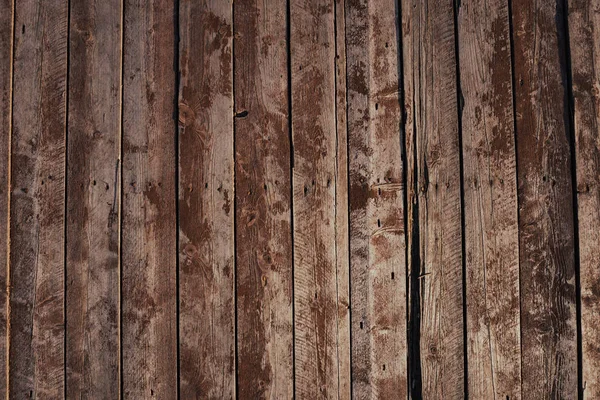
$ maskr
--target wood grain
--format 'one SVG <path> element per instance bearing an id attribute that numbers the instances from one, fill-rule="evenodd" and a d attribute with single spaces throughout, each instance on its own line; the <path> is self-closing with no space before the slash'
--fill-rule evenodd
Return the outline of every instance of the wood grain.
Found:
<path id="1" fill-rule="evenodd" d="M 176 84 L 175 59 L 175 2 L 171 0 L 158 0 L 142 3 L 132 0 L 127 0 L 124 5 L 123 112 L 123 151 L 122 290 L 122 397 L 134 399 L 177 399 L 177 350 L 176 211 L 176 188 L 175 135 L 177 127 L 175 116 Z"/>
<path id="2" fill-rule="evenodd" d="M 286 3 L 278 0 L 248 0 L 234 3 L 234 27 L 235 147 L 236 204 L 237 326 L 238 368 L 237 380 L 239 399 L 272 398 L 291 398 L 293 394 L 292 237 L 291 217 L 290 134 L 289 130 L 286 29 Z"/>
<path id="3" fill-rule="evenodd" d="M 327 0 L 293 0 L 290 5 L 291 35 L 290 39 L 291 57 L 292 127 L 294 155 L 293 201 L 294 281 L 295 376 L 296 396 L 301 399 L 338 398 L 338 345 L 337 318 L 338 313 L 337 282 L 336 238 L 336 106 L 335 47 L 335 17 L 334 2 Z"/>
<path id="4" fill-rule="evenodd" d="M 508 1 L 462 0 L 458 16 L 458 37 L 461 92 L 465 100 L 462 115 L 462 132 L 466 265 L 466 282 L 468 385 L 469 399 L 521 399 L 520 313 L 519 304 L 519 251 L 516 159 L 512 94 L 511 56 Z"/>
<path id="5" fill-rule="evenodd" d="M 335 56 L 336 96 L 336 139 L 337 143 L 336 164 L 336 195 L 335 202 L 336 218 L 335 223 L 336 241 L 337 281 L 337 304 L 338 310 L 337 317 L 338 347 L 337 351 L 338 373 L 338 399 L 349 400 L 351 397 L 351 377 L 350 294 L 349 233 L 349 207 L 348 184 L 348 143 L 346 98 L 347 94 L 346 69 L 346 47 L 345 10 L 346 0 L 335 0 L 335 28 L 336 52 Z"/>
<path id="6" fill-rule="evenodd" d="M 180 29 L 181 37 L 179 66 L 181 75 L 179 101 L 179 157 L 180 285 L 180 365 L 182 398 L 234 399 L 235 395 L 235 372 L 234 223 L 233 132 L 232 5 L 230 1 L 205 0 L 197 2 L 180 2 Z"/>
<path id="7" fill-rule="evenodd" d="M 528 398 L 550 398 L 573 399 L 578 397 L 577 378 L 577 354 L 572 186 L 571 177 L 571 154 L 569 142 L 569 111 L 565 89 L 567 82 L 563 1 L 533 2 L 514 0 L 513 7 L 516 127 L 517 131 L 521 301 L 522 391 Z"/>
<path id="8" fill-rule="evenodd" d="M 456 71 L 454 13 L 452 2 L 437 0 L 420 2 L 405 0 L 402 4 L 402 17 L 405 105 L 406 118 L 405 125 L 407 163 L 408 231 L 409 261 L 411 297 L 411 340 L 416 344 L 408 367 L 412 370 L 411 397 L 454 399 L 464 398 L 463 305 L 462 270 L 461 196 Z"/>
<path id="9" fill-rule="evenodd" d="M 120 392 L 120 347 L 120 281 L 121 161 L 122 7 L 121 0 L 100 1 L 86 0 L 71 2 L 70 21 L 70 36 L 67 201 L 67 263 L 66 268 L 67 284 L 66 393 L 68 398 L 89 399 L 118 399 Z"/>
<path id="10" fill-rule="evenodd" d="M 10 248 L 10 341 L 9 358 L 10 368 L 8 398 L 64 398 L 64 255 L 66 94 L 68 30 L 68 1 L 39 2 L 23 1 L 15 5 L 14 81 L 13 108 L 13 128 L 11 141 Z"/>
<path id="11" fill-rule="evenodd" d="M 10 188 L 10 143 L 12 132 L 12 99 L 13 67 L 13 49 L 14 37 L 13 32 L 14 0 L 1 0 L 0 5 L 0 161 L 0 289 L 0 393 L 6 393 L 8 370 L 7 336 L 8 300 L 9 266 L 8 262 L 9 254 L 9 228 L 8 224 L 9 218 Z"/>
<path id="12" fill-rule="evenodd" d="M 398 55 L 399 30 L 394 2 L 387 0 L 368 1 L 354 0 L 347 3 L 346 25 L 348 86 L 348 140 L 349 144 L 351 287 L 352 311 L 352 340 L 353 396 L 357 398 L 403 398 L 407 396 L 406 285 L 406 273 L 403 168 L 400 130 L 401 114 Z"/>
<path id="13" fill-rule="evenodd" d="M 597 66 L 600 55 L 600 2 L 575 0 L 569 2 L 569 29 L 574 108 L 574 122 L 579 241 L 581 302 L 582 366 L 583 399 L 592 399 L 600 397 L 600 331 L 597 326 L 600 316 L 600 254 L 598 250 L 600 239 L 598 228 L 600 222 L 600 186 L 599 97 L 597 83 L 600 77 L 600 71 Z"/>

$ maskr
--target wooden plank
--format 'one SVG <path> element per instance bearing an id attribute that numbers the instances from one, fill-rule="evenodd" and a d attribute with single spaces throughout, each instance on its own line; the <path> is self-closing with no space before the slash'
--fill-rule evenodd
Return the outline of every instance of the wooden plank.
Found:
<path id="1" fill-rule="evenodd" d="M 565 89 L 567 83 L 563 1 L 534 2 L 513 0 L 515 99 L 517 139 L 520 252 L 522 373 L 522 392 L 529 398 L 550 398 L 573 399 L 578 396 L 577 377 L 576 293 L 575 286 L 572 186 L 571 177 L 571 154 L 569 142 L 569 111 Z"/>
<path id="2" fill-rule="evenodd" d="M 16 4 L 15 16 L 13 124 L 11 156 L 10 233 L 10 338 L 9 361 L 10 365 L 8 398 L 49 398 L 58 399 L 64 397 L 64 256 L 66 95 L 68 28 L 68 1 L 39 2 L 35 1 L 23 1 Z"/>
<path id="3" fill-rule="evenodd" d="M 336 117 L 336 92 L 335 57 L 335 15 L 334 2 L 329 0 L 293 0 L 290 5 L 290 30 L 293 156 L 294 163 L 293 188 L 294 294 L 295 379 L 296 395 L 299 399 L 339 398 L 338 375 L 338 338 L 337 323 L 338 309 L 337 286 L 336 207 Z"/>
<path id="4" fill-rule="evenodd" d="M 176 45 L 175 4 L 174 0 L 158 0 L 141 3 L 133 0 L 127 0 L 125 4 L 124 26 L 123 91 L 123 178 L 122 261 L 122 381 L 124 398 L 140 399 L 144 398 L 177 399 L 177 353 L 176 206 L 175 135 L 177 127 L 175 118 L 176 80 L 174 65 Z"/>
<path id="5" fill-rule="evenodd" d="M 465 226 L 468 386 L 469 398 L 476 399 L 506 398 L 521 399 L 521 364 L 520 341 L 518 211 L 517 199 L 515 146 L 508 1 L 502 0 L 463 0 L 459 8 L 458 25 L 460 81 L 464 102 L 462 114 L 462 138 L 464 177 L 464 204 Z"/>
<path id="6" fill-rule="evenodd" d="M 411 397 L 454 399 L 464 398 L 463 309 L 460 173 L 454 22 L 453 2 L 436 0 L 422 2 L 403 0 L 402 6 L 404 78 L 406 119 L 405 124 L 407 164 L 408 228 L 409 261 L 411 297 L 411 341 L 416 345 L 411 351 L 409 366 L 413 374 L 411 378 Z"/>
<path id="7" fill-rule="evenodd" d="M 291 220 L 290 134 L 288 123 L 288 99 L 286 25 L 286 2 L 276 0 L 256 1 L 236 1 L 234 9 L 235 30 L 234 63 L 235 113 L 235 143 L 237 276 L 236 293 L 237 303 L 238 391 L 240 399 L 273 398 L 291 398 L 293 394 L 292 245 Z"/>
<path id="8" fill-rule="evenodd" d="M 588 399 L 600 398 L 600 331 L 598 324 L 600 317 L 600 254 L 598 250 L 600 239 L 598 227 L 600 223 L 600 163 L 599 120 L 598 107 L 600 100 L 598 96 L 597 83 L 600 77 L 600 71 L 597 66 L 600 54 L 600 2 L 596 1 L 571 0 L 569 4 L 569 21 L 570 52 L 573 84 L 575 149 L 579 240 L 581 302 L 582 366 L 583 398 Z"/>
<path id="9" fill-rule="evenodd" d="M 351 397 L 351 363 L 350 312 L 350 295 L 349 232 L 348 164 L 347 110 L 346 59 L 346 41 L 345 14 L 346 0 L 335 0 L 336 62 L 335 67 L 336 81 L 336 123 L 337 141 L 336 174 L 335 180 L 336 188 L 335 208 L 336 212 L 336 222 L 337 298 L 338 313 L 337 317 L 338 347 L 337 351 L 338 369 L 338 399 L 349 400 Z"/>
<path id="10" fill-rule="evenodd" d="M 407 398 L 406 275 L 403 166 L 400 129 L 401 109 L 399 77 L 397 11 L 393 0 L 360 0 L 347 3 L 346 25 L 348 85 L 348 122 L 350 198 L 350 247 L 352 319 L 352 364 L 353 398 Z"/>
<path id="11" fill-rule="evenodd" d="M 67 364 L 67 398 L 119 399 L 120 383 L 120 271 L 121 167 L 120 163 L 121 147 L 122 7 L 121 0 L 102 1 L 87 0 L 71 2 L 68 143 L 67 224 L 67 336 L 66 340 Z"/>
<path id="12" fill-rule="evenodd" d="M 10 184 L 10 144 L 12 129 L 12 117 L 13 47 L 14 37 L 13 32 L 14 0 L 1 0 L 0 5 L 0 161 L 0 288 L 3 288 L 0 292 L 0 393 L 7 393 L 7 352 L 8 348 L 7 334 L 8 310 L 7 306 L 8 300 L 8 276 L 9 266 L 8 262 L 9 234 L 9 212 L 10 194 L 9 190 Z"/>
<path id="13" fill-rule="evenodd" d="M 233 144 L 232 1 L 205 0 L 197 2 L 180 2 L 181 50 L 179 64 L 181 75 L 179 100 L 180 174 L 179 190 L 180 250 L 180 365 L 182 398 L 212 398 L 233 399 L 235 395 L 235 380 L 234 217 Z"/>

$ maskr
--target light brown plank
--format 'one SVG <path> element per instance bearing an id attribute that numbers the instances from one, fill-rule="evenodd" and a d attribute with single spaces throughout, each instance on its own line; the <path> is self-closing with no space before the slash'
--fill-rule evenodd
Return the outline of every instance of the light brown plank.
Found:
<path id="1" fill-rule="evenodd" d="M 10 294 L 10 303 L 9 398 L 64 398 L 64 257 L 66 93 L 68 30 L 68 1 L 23 1 L 16 4 L 15 15 L 13 126 L 11 155 Z"/>
<path id="2" fill-rule="evenodd" d="M 350 256 L 351 272 L 353 397 L 362 399 L 371 398 L 407 398 L 406 274 L 403 169 L 400 128 L 401 118 L 400 81 L 398 60 L 399 42 L 395 2 L 390 0 L 355 0 L 347 2 L 346 27 L 348 74 L 348 122 L 350 198 Z"/>
<path id="3" fill-rule="evenodd" d="M 122 337 L 123 399 L 177 399 L 177 359 L 176 230 L 175 135 L 177 127 L 175 113 L 176 88 L 175 53 L 175 2 L 171 0 L 155 0 L 144 3 L 132 0 L 127 0 L 125 4 L 124 27 L 123 98 L 123 171 L 122 270 Z"/>
<path id="4" fill-rule="evenodd" d="M 336 219 L 336 238 L 337 282 L 337 300 L 338 312 L 337 317 L 338 347 L 337 351 L 338 371 L 338 399 L 350 400 L 351 396 L 350 303 L 350 297 L 349 275 L 350 271 L 349 256 L 349 208 L 348 185 L 347 108 L 346 65 L 346 43 L 345 12 L 346 0 L 335 0 L 336 61 L 335 65 L 336 83 L 336 121 L 337 141 L 336 172 L 335 182 L 336 186 L 336 197 L 335 201 Z"/>
<path id="5" fill-rule="evenodd" d="M 99 1 L 85 0 L 71 2 L 70 35 L 67 212 L 67 336 L 66 340 L 67 364 L 67 398 L 88 399 L 118 399 L 120 390 L 120 298 L 120 257 L 121 140 L 122 0 Z"/>
<path id="6" fill-rule="evenodd" d="M 8 275 L 9 267 L 8 263 L 9 231 L 8 221 L 9 213 L 10 194 L 9 190 L 10 184 L 10 143 L 12 131 L 12 105 L 13 41 L 13 30 L 14 0 L 1 0 L 0 5 L 0 297 L 0 393 L 6 393 L 7 385 L 7 370 L 8 352 L 7 329 Z"/>
<path id="7" fill-rule="evenodd" d="M 562 1 L 531 2 L 522 0 L 514 0 L 512 5 L 514 33 L 515 100 L 517 139 L 520 251 L 522 374 L 522 392 L 524 397 L 574 399 L 578 397 L 577 378 L 577 354 L 572 186 L 571 177 L 571 153 L 569 143 L 569 111 L 565 91 L 566 81 L 564 14 Z"/>
<path id="8" fill-rule="evenodd" d="M 286 2 L 275 0 L 251 0 L 236 2 L 234 8 L 235 31 L 234 56 L 235 118 L 236 240 L 237 279 L 236 291 L 237 303 L 238 391 L 240 399 L 275 398 L 291 398 L 293 394 L 292 254 L 291 208 L 290 143 L 288 120 L 288 98 L 286 28 Z"/>
<path id="9" fill-rule="evenodd" d="M 294 284 L 295 374 L 296 396 L 301 399 L 338 398 L 338 338 L 337 323 L 338 309 L 337 286 L 336 209 L 336 119 L 335 32 L 335 13 L 333 0 L 292 0 L 290 6 L 291 39 L 292 127 L 294 155 L 293 198 Z"/>
<path id="10" fill-rule="evenodd" d="M 411 281 L 411 339 L 419 344 L 409 369 L 418 375 L 410 381 L 418 383 L 415 390 L 411 393 L 413 397 L 455 399 L 464 398 L 462 276 L 460 174 L 454 22 L 453 1 L 444 0 L 420 1 L 404 0 L 402 6 L 404 78 L 406 119 L 405 123 L 407 160 L 408 222 Z"/>
<path id="11" fill-rule="evenodd" d="M 583 398 L 588 399 L 600 398 L 600 330 L 598 324 L 600 320 L 600 232 L 597 228 L 600 224 L 600 177 L 599 106 L 600 100 L 597 86 L 600 76 L 598 65 L 600 58 L 600 2 L 596 0 L 591 1 L 573 0 L 569 2 L 569 32 L 574 106 L 574 125 L 576 158 L 580 270 L 581 303 L 582 369 Z"/>
<path id="12" fill-rule="evenodd" d="M 466 271 L 468 389 L 469 399 L 521 399 L 520 311 L 519 306 L 519 250 L 515 139 L 512 94 L 512 83 L 508 2 L 504 0 L 463 0 L 459 9 L 458 22 L 460 81 L 464 102 L 462 117 L 462 146 L 463 150 Z"/>
<path id="13" fill-rule="evenodd" d="M 235 395 L 234 219 L 232 49 L 232 5 L 230 1 L 205 0 L 196 2 L 180 2 L 180 31 L 181 35 L 179 67 L 181 72 L 179 100 L 179 120 L 180 180 L 179 184 L 180 258 L 180 362 L 182 398 L 206 398 L 233 399 Z"/>

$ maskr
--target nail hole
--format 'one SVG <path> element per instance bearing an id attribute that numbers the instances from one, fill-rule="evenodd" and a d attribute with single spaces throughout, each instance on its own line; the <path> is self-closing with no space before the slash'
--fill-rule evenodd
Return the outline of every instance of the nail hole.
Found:
<path id="1" fill-rule="evenodd" d="M 244 118 L 248 116 L 249 112 L 246 110 L 240 112 L 235 114 L 235 117 L 238 118 Z"/>
<path id="2" fill-rule="evenodd" d="M 395 273 L 393 272 L 391 272 L 391 279 L 394 280 L 395 278 Z"/>
<path id="3" fill-rule="evenodd" d="M 363 323 L 361 320 L 360 325 L 360 329 L 363 329 Z"/>

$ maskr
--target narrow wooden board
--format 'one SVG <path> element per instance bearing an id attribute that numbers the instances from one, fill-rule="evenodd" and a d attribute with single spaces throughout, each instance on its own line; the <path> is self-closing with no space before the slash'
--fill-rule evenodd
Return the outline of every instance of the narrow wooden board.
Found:
<path id="1" fill-rule="evenodd" d="M 415 345 L 411 350 L 409 365 L 411 372 L 411 398 L 464 399 L 463 295 L 462 272 L 461 194 L 454 19 L 453 2 L 436 0 L 422 2 L 404 0 L 402 4 L 402 16 L 405 106 L 406 117 L 405 125 L 407 165 L 408 233 L 411 310 L 410 339 Z"/>
<path id="2" fill-rule="evenodd" d="M 600 1 L 572 0 L 569 3 L 569 29 L 574 107 L 574 127 L 576 151 L 577 191 L 581 296 L 582 370 L 583 398 L 588 399 L 600 398 L 600 331 L 598 323 L 600 319 L 600 232 L 597 228 L 600 224 L 600 151 L 599 130 L 600 124 L 598 108 L 600 103 L 598 85 L 600 78 L 599 62 L 600 58 Z"/>
<path id="3" fill-rule="evenodd" d="M 8 310 L 7 306 L 8 296 L 8 280 L 9 228 L 8 224 L 10 196 L 9 192 L 10 182 L 10 163 L 9 159 L 12 128 L 12 101 L 13 45 L 14 39 L 13 30 L 14 0 L 1 0 L 0 5 L 0 161 L 0 289 L 0 393 L 6 393 L 7 385 L 7 365 L 8 357 L 7 324 Z"/>
<path id="4" fill-rule="evenodd" d="M 337 317 L 338 347 L 337 351 L 338 371 L 338 398 L 342 400 L 351 400 L 351 359 L 350 318 L 350 294 L 349 233 L 348 164 L 347 112 L 346 57 L 346 41 L 345 14 L 346 0 L 335 0 L 335 28 L 336 52 L 335 56 L 336 92 L 336 124 L 337 140 L 336 175 L 335 179 L 336 187 L 335 209 L 336 213 L 335 229 L 336 235 L 337 285 L 337 302 L 338 312 Z"/>
<path id="5" fill-rule="evenodd" d="M 461 91 L 464 97 L 464 107 L 462 113 L 462 131 L 466 265 L 467 353 L 468 361 L 468 391 L 470 399 L 521 399 L 520 315 L 519 302 L 519 251 L 516 159 L 512 94 L 511 52 L 508 2 L 504 0 L 462 0 L 458 15 L 458 38 Z"/>
<path id="6" fill-rule="evenodd" d="M 122 398 L 141 399 L 177 399 L 177 338 L 176 221 L 176 185 L 175 136 L 177 127 L 175 107 L 176 95 L 176 71 L 174 67 L 176 59 L 176 13 L 174 0 L 156 0 L 142 3 L 128 0 L 124 4 L 123 91 L 123 134 L 122 275 Z"/>
<path id="7" fill-rule="evenodd" d="M 85 0 L 71 2 L 70 23 L 70 42 L 67 199 L 67 263 L 66 267 L 67 285 L 67 334 L 66 343 L 67 361 L 66 380 L 68 398 L 89 399 L 118 399 L 120 392 L 120 346 L 120 273 L 121 165 L 120 161 L 121 149 L 122 5 L 120 0 L 101 1 Z"/>
<path id="8" fill-rule="evenodd" d="M 65 159 L 67 58 L 68 36 L 68 1 L 43 2 L 23 1 L 16 4 L 15 15 L 13 122 L 11 157 L 10 232 L 10 317 L 9 326 L 10 338 L 9 361 L 10 365 L 8 398 L 48 398 L 59 399 L 64 397 L 64 265 Z"/>
<path id="9" fill-rule="evenodd" d="M 347 2 L 346 24 L 348 87 L 348 123 L 350 199 L 350 246 L 352 321 L 352 364 L 353 398 L 407 398 L 407 352 L 406 273 L 403 168 L 400 127 L 402 117 L 400 92 L 398 55 L 400 39 L 397 15 L 399 11 L 392 0 L 360 1 Z"/>
<path id="10" fill-rule="evenodd" d="M 514 33 L 515 102 L 517 138 L 520 252 L 522 373 L 522 394 L 528 398 L 550 398 L 573 399 L 578 397 L 577 378 L 576 292 L 575 283 L 573 213 L 571 171 L 571 154 L 569 140 L 569 109 L 565 89 L 567 82 L 563 1 L 534 2 L 514 0 L 512 5 Z"/>
<path id="11" fill-rule="evenodd" d="M 335 17 L 334 0 L 292 0 L 290 6 L 290 29 L 292 116 L 292 133 L 294 154 L 293 195 L 294 286 L 295 372 L 296 397 L 301 399 L 338 398 L 338 342 L 337 319 L 338 315 L 336 225 L 336 132 Z"/>
<path id="12" fill-rule="evenodd" d="M 236 2 L 234 8 L 235 31 L 234 56 L 235 119 L 236 247 L 237 272 L 236 293 L 237 305 L 238 391 L 240 399 L 275 398 L 291 398 L 293 394 L 292 241 L 291 213 L 290 138 L 288 114 L 288 96 L 286 26 L 286 2 L 275 0 Z"/>
<path id="13" fill-rule="evenodd" d="M 180 2 L 180 54 L 179 65 L 181 77 L 179 99 L 179 178 L 180 298 L 180 365 L 182 398 L 208 398 L 235 399 L 235 378 L 234 221 L 233 132 L 232 5 L 230 1 L 204 0 L 197 2 Z"/>

